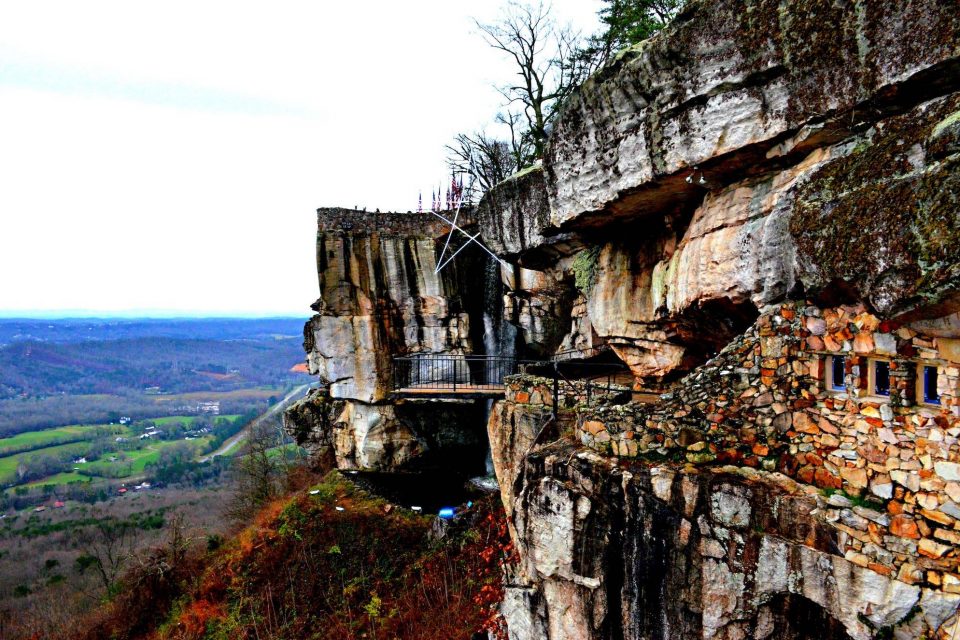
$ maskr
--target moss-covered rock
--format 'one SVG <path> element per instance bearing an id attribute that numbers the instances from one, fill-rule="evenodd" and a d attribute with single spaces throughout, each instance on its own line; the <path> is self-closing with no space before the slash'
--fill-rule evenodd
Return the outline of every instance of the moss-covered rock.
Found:
<path id="1" fill-rule="evenodd" d="M 955 121 L 960 102 L 960 94 L 924 104 L 908 114 L 889 119 L 851 144 L 848 154 L 824 165 L 800 188 L 790 230 L 796 242 L 804 286 L 813 293 L 840 283 L 850 293 L 867 301 L 884 316 L 921 313 L 925 310 L 941 311 L 960 295 L 960 154 L 954 153 L 957 138 Z"/>

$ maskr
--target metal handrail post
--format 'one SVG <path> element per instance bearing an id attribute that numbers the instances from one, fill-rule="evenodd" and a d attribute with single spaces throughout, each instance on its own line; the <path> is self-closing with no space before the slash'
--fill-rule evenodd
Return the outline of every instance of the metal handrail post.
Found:
<path id="1" fill-rule="evenodd" d="M 555 422 L 558 418 L 559 388 L 559 375 L 557 363 L 555 361 L 553 364 L 553 418 Z"/>

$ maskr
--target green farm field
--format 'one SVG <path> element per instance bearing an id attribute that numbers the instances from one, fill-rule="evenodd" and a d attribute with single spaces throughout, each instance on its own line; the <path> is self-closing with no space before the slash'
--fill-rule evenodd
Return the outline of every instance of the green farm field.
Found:
<path id="1" fill-rule="evenodd" d="M 124 427 L 117 425 L 72 425 L 28 432 L 5 438 L 0 439 L 0 457 L 8 456 L 13 454 L 41 449 L 52 446 L 84 441 L 107 435 L 125 433 Z"/>
<path id="2" fill-rule="evenodd" d="M 48 486 L 62 486 L 77 482 L 91 482 L 92 478 L 83 475 L 76 472 L 63 472 L 27 484 L 22 486 L 30 488 Z"/>
<path id="3" fill-rule="evenodd" d="M 161 440 L 138 440 L 141 429 L 133 425 L 71 425 L 28 432 L 0 439 L 0 485 L 18 484 L 17 468 L 34 457 L 71 458 L 88 456 L 92 446 L 97 446 L 102 453 L 99 459 L 75 465 L 70 464 L 61 472 L 32 480 L 19 486 L 40 487 L 49 485 L 62 486 L 71 482 L 138 477 L 145 473 L 147 465 L 158 462 L 162 450 L 182 443 L 188 445 L 196 456 L 213 441 L 213 434 L 193 439 Z M 188 428 L 202 421 L 212 423 L 224 419 L 232 421 L 242 417 L 238 415 L 216 416 L 162 416 L 149 421 L 161 429 L 175 427 Z M 125 442 L 114 442 L 117 437 L 125 438 Z M 106 439 L 107 451 L 102 450 Z"/>
<path id="4" fill-rule="evenodd" d="M 258 400 L 266 400 L 272 397 L 282 396 L 287 387 L 279 386 L 260 386 L 262 387 L 249 388 L 227 391 L 189 392 L 157 396 L 153 396 L 154 402 L 159 405 L 188 403 L 202 401 Z"/>
<path id="5" fill-rule="evenodd" d="M 83 465 L 79 470 L 82 475 L 119 479 L 139 476 L 145 472 L 146 466 L 157 462 L 163 450 L 183 443 L 193 448 L 195 454 L 211 441 L 211 436 L 188 441 L 181 440 L 171 441 L 150 441 L 139 449 L 121 451 L 106 455 L 100 460 Z M 117 461 L 110 461 L 111 456 L 117 457 Z"/>
<path id="6" fill-rule="evenodd" d="M 26 452 L 10 455 L 0 458 L 0 483 L 6 484 L 16 481 L 16 474 L 19 464 L 31 456 L 38 455 L 44 455 L 57 456 L 61 455 L 80 456 L 84 455 L 88 449 L 89 444 L 85 442 L 74 443 L 47 447 Z"/>
<path id="7" fill-rule="evenodd" d="M 151 419 L 154 424 L 160 427 L 172 424 L 191 425 L 200 420 L 204 419 L 212 422 L 218 419 L 222 419 L 233 420 L 239 417 L 239 414 L 234 414 L 230 415 L 206 416 L 170 416 Z"/>

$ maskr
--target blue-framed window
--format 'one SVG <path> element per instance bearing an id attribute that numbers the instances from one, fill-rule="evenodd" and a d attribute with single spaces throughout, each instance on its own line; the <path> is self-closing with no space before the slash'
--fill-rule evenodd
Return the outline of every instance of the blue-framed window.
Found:
<path id="1" fill-rule="evenodd" d="M 841 356 L 832 356 L 830 359 L 830 378 L 828 382 L 830 390 L 835 391 L 845 391 L 845 358 Z"/>
<path id="2" fill-rule="evenodd" d="M 938 388 L 939 377 L 937 365 L 923 365 L 921 379 L 923 402 L 927 404 L 934 404 L 938 405 L 941 403 Z"/>
<path id="3" fill-rule="evenodd" d="M 890 364 L 888 361 L 876 360 L 873 363 L 873 394 L 879 396 L 890 396 Z"/>

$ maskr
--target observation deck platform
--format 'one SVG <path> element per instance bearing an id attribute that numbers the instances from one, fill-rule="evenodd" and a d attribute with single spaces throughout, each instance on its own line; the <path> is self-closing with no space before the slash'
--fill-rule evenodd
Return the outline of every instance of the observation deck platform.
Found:
<path id="1" fill-rule="evenodd" d="M 420 354 L 412 356 L 394 357 L 393 362 L 393 395 L 398 397 L 425 398 L 429 397 L 490 398 L 503 397 L 505 390 L 504 377 L 520 372 L 520 362 L 516 359 L 493 356 L 434 354 Z"/>
<path id="2" fill-rule="evenodd" d="M 497 356 L 442 354 L 423 354 L 395 357 L 393 361 L 393 397 L 426 399 L 434 398 L 489 399 L 503 398 L 506 392 L 505 377 L 525 373 L 553 379 L 554 403 L 562 392 L 584 395 L 588 404 L 594 392 L 631 393 L 633 378 L 626 366 L 616 358 L 607 362 L 596 362 L 611 353 L 604 349 L 594 349 L 587 351 L 565 352 L 547 360 L 533 361 Z"/>

